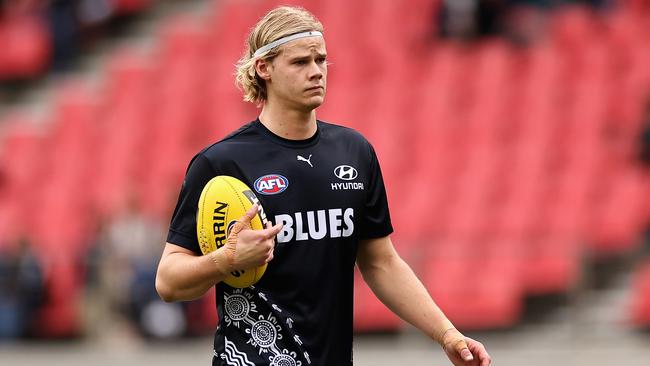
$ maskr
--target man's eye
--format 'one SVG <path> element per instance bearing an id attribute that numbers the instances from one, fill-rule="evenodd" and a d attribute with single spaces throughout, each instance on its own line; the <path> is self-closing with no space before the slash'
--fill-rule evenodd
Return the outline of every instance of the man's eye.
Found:
<path id="1" fill-rule="evenodd" d="M 326 62 L 326 59 L 324 58 L 318 58 L 317 61 L 317 63 L 322 64 Z"/>
<path id="2" fill-rule="evenodd" d="M 307 63 L 303 60 L 297 60 L 299 61 L 295 61 L 294 64 L 299 65 L 303 65 Z"/>

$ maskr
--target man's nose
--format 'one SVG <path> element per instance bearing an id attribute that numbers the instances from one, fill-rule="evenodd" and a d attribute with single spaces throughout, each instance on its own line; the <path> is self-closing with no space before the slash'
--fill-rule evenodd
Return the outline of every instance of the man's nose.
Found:
<path id="1" fill-rule="evenodd" d="M 310 80 L 315 78 L 320 79 L 323 77 L 323 72 L 319 66 L 315 61 L 310 62 L 309 75 Z"/>

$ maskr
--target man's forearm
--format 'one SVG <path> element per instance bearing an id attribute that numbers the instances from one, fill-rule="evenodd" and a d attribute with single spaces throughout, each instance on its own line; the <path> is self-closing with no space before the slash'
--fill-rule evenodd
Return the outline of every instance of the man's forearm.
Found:
<path id="1" fill-rule="evenodd" d="M 379 264 L 375 264 L 362 269 L 363 278 L 376 295 L 387 307 L 401 318 L 419 329 L 430 337 L 439 342 L 444 332 L 453 326 L 431 297 L 421 282 L 408 265 L 399 256 L 395 256 Z"/>
<path id="2" fill-rule="evenodd" d="M 204 294 L 213 286 L 224 279 L 227 275 L 227 258 L 221 249 L 203 256 L 193 256 L 182 253 L 173 253 L 160 262 L 156 278 L 156 289 L 163 300 L 168 302 L 175 301 L 183 301 L 192 300 L 200 297 Z"/>

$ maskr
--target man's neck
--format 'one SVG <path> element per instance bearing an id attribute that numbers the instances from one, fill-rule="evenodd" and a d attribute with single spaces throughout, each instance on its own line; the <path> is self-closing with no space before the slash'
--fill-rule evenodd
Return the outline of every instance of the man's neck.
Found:
<path id="1" fill-rule="evenodd" d="M 273 133 L 283 138 L 293 140 L 304 140 L 310 138 L 316 133 L 317 127 L 315 110 L 305 112 L 283 108 L 274 108 L 272 104 L 265 103 L 260 114 L 259 118 L 262 124 Z"/>

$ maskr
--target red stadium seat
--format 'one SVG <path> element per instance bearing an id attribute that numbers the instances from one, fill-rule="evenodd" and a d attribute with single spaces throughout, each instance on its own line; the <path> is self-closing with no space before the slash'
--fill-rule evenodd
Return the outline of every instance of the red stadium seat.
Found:
<path id="1" fill-rule="evenodd" d="M 160 37 L 160 51 L 162 59 L 159 61 L 167 71 L 179 66 L 178 63 L 184 63 L 184 66 L 195 71 L 200 71 L 202 65 L 211 58 L 205 56 L 215 51 L 218 57 L 218 48 L 214 47 L 210 47 L 210 39 L 207 30 L 193 18 L 181 17 L 177 17 L 167 21 L 162 28 L 163 30 Z"/>
<path id="2" fill-rule="evenodd" d="M 650 5 L 644 0 L 624 0 L 620 2 L 624 4 L 624 5 L 627 10 L 634 13 L 647 15 L 650 11 Z"/>
<path id="3" fill-rule="evenodd" d="M 156 90 L 154 80 L 155 72 L 154 61 L 141 52 L 134 50 L 126 49 L 122 49 L 111 55 L 107 65 L 105 82 L 103 86 L 102 100 L 105 104 L 105 108 L 110 109 L 120 106 L 129 101 L 134 102 L 138 102 L 138 96 L 149 95 L 152 91 Z"/>
<path id="4" fill-rule="evenodd" d="M 19 16 L 17 17 L 6 17 L 0 24 L 0 42 L 3 46 L 3 51 L 0 55 L 0 81 L 10 79 L 23 79 L 32 78 L 39 75 L 45 71 L 48 65 L 51 52 L 51 46 L 50 37 L 47 32 L 46 26 L 39 17 L 25 16 Z"/>
<path id="5" fill-rule="evenodd" d="M 7 118 L 0 148 L 0 167 L 2 171 L 4 182 L 4 192 L 11 200 L 6 204 L 13 208 L 10 215 L 12 219 L 11 224 L 8 228 L 9 232 L 9 241 L 29 232 L 28 228 L 29 218 L 32 214 L 31 207 L 37 206 L 38 201 L 33 192 L 39 192 L 38 186 L 41 172 L 47 168 L 49 156 L 43 153 L 44 131 L 27 117 L 14 116 Z"/>
<path id="6" fill-rule="evenodd" d="M 591 243 L 594 249 L 602 254 L 609 254 L 626 253 L 640 245 L 640 235 L 647 221 L 647 213 L 645 209 L 645 197 L 647 193 L 647 186 L 637 172 L 631 171 L 627 172 L 621 172 L 619 177 L 615 179 L 611 191 L 597 213 L 592 229 Z"/>
<path id="7" fill-rule="evenodd" d="M 90 191 L 88 183 L 95 173 L 94 169 L 97 165 L 96 152 L 101 151 L 101 137 L 99 133 L 99 103 L 96 97 L 88 89 L 81 85 L 71 84 L 62 86 L 55 98 L 55 105 L 48 138 L 46 143 L 51 153 L 51 162 L 49 169 L 51 182 L 55 181 L 64 182 L 63 186 L 68 190 L 76 192 L 76 197 L 81 200 L 90 200 Z"/>
<path id="8" fill-rule="evenodd" d="M 523 275 L 526 293 L 538 295 L 566 293 L 576 285 L 580 275 L 580 257 L 579 238 L 571 235 L 541 235 L 537 238 L 527 240 L 526 245 L 527 258 L 523 264 Z"/>
<path id="9" fill-rule="evenodd" d="M 521 285 L 516 279 L 520 278 L 518 261 L 495 255 L 486 257 L 472 248 L 471 243 L 463 243 L 459 241 L 451 241 L 442 246 L 459 245 L 467 249 L 463 250 L 457 247 L 449 251 L 434 253 L 429 257 L 422 280 L 434 299 L 454 324 L 463 329 L 491 329 L 511 326 L 516 323 L 522 310 L 521 293 Z"/>
<path id="10" fill-rule="evenodd" d="M 573 6 L 565 6 L 556 14 L 551 18 L 551 33 L 554 41 L 567 50 L 573 50 L 574 56 L 580 48 L 590 43 L 594 38 L 596 31 L 594 25 L 595 21 L 593 15 L 587 7 L 578 5 Z"/>
<path id="11" fill-rule="evenodd" d="M 140 12 L 146 9 L 151 6 L 152 0 L 113 0 L 112 5 L 114 7 L 116 14 L 121 15 L 132 14 Z"/>
<path id="12" fill-rule="evenodd" d="M 359 333 L 378 332 L 394 332 L 400 330 L 402 326 L 401 320 L 384 305 L 380 302 L 365 283 L 357 271 L 355 275 L 354 304 L 354 331 Z"/>

